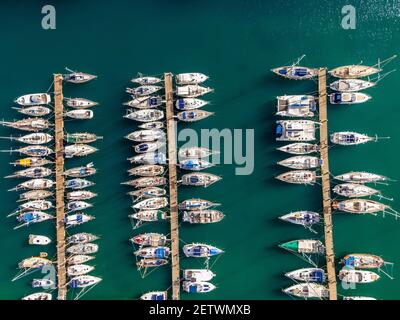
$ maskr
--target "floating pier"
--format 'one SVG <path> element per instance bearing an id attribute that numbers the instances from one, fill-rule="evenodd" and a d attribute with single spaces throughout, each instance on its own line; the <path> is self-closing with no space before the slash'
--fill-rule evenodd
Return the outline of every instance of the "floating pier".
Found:
<path id="1" fill-rule="evenodd" d="M 57 279 L 58 293 L 57 300 L 66 300 L 67 292 L 66 269 L 66 260 L 65 227 L 64 223 L 65 219 L 64 194 L 65 190 L 64 165 L 64 131 L 63 108 L 63 98 L 62 83 L 63 79 L 61 74 L 54 74 L 54 94 L 55 138 L 55 164 L 56 186 L 56 223 L 57 257 Z"/>
<path id="2" fill-rule="evenodd" d="M 326 257 L 327 274 L 329 294 L 329 300 L 337 300 L 337 288 L 335 266 L 335 259 L 333 240 L 332 208 L 332 204 L 330 186 L 330 173 L 329 168 L 328 145 L 329 138 L 328 133 L 327 101 L 326 80 L 326 68 L 320 68 L 318 72 L 319 109 L 320 135 L 320 157 L 322 161 L 321 168 L 322 191 L 323 203 L 324 229 Z"/>
<path id="3" fill-rule="evenodd" d="M 173 77 L 171 73 L 165 73 L 164 77 L 166 108 L 167 138 L 168 162 L 169 181 L 170 213 L 170 228 L 171 248 L 172 288 L 172 300 L 180 300 L 180 275 L 179 252 L 179 231 L 178 210 L 177 187 L 177 174 L 176 169 L 177 149 L 175 137 L 176 137 L 175 132 L 174 105 L 173 100 Z"/>

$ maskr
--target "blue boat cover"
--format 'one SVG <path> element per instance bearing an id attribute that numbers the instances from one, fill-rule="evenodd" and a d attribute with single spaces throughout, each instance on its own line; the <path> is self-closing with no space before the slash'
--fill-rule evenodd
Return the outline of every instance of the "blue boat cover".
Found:
<path id="1" fill-rule="evenodd" d="M 162 294 L 154 294 L 151 296 L 151 300 L 164 300 L 164 295 Z"/>
<path id="2" fill-rule="evenodd" d="M 197 293 L 197 286 L 195 285 L 190 285 L 189 288 L 189 293 Z"/>
<path id="3" fill-rule="evenodd" d="M 183 109 L 185 105 L 185 103 L 183 99 L 178 99 L 178 109 Z"/>
<path id="4" fill-rule="evenodd" d="M 323 271 L 321 270 L 316 270 L 311 273 L 311 276 L 315 283 L 316 282 L 321 283 L 325 282 L 325 275 Z"/>
<path id="5" fill-rule="evenodd" d="M 352 256 L 348 257 L 348 258 L 344 260 L 344 265 L 347 266 L 354 266 L 355 260 L 354 256 Z"/>
<path id="6" fill-rule="evenodd" d="M 155 256 L 158 258 L 164 258 L 166 255 L 166 250 L 163 248 L 157 248 L 155 251 Z"/>
<path id="7" fill-rule="evenodd" d="M 199 181 L 198 177 L 196 176 L 191 176 L 190 178 L 190 182 L 193 183 L 198 183 Z"/>
<path id="8" fill-rule="evenodd" d="M 158 103 L 158 99 L 156 98 L 150 98 L 149 103 L 150 106 L 156 106 Z"/>
<path id="9" fill-rule="evenodd" d="M 285 75 L 287 74 L 287 69 L 285 68 L 281 68 L 281 70 L 280 68 L 278 72 L 280 73 L 278 74 Z"/>
<path id="10" fill-rule="evenodd" d="M 283 128 L 281 124 L 277 124 L 276 129 L 276 135 L 277 137 L 281 137 L 283 133 Z"/>
<path id="11" fill-rule="evenodd" d="M 303 77 L 307 75 L 307 69 L 305 68 L 295 68 L 294 71 L 294 75 L 299 77 Z"/>
<path id="12" fill-rule="evenodd" d="M 334 93 L 333 96 L 334 99 L 332 100 L 336 103 L 340 103 L 342 100 L 342 94 L 340 93 Z"/>
<path id="13" fill-rule="evenodd" d="M 140 146 L 139 144 L 139 150 L 142 152 L 146 152 L 144 151 L 148 150 L 148 145 L 146 144 L 141 144 Z"/>

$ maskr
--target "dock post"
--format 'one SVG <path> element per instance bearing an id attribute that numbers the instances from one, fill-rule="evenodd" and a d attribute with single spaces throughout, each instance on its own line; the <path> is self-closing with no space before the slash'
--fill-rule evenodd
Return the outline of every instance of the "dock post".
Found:
<path id="1" fill-rule="evenodd" d="M 169 193 L 170 223 L 171 251 L 172 284 L 172 300 L 180 300 L 180 275 L 179 252 L 179 231 L 178 210 L 177 187 L 177 169 L 176 171 L 177 150 L 175 130 L 174 108 L 173 99 L 173 82 L 171 73 L 165 73 L 164 77 L 166 108 L 167 134 L 168 163 L 169 181 Z"/>
<path id="2" fill-rule="evenodd" d="M 65 219 L 64 194 L 65 188 L 64 167 L 64 130 L 63 107 L 63 96 L 62 83 L 63 79 L 61 74 L 54 74 L 54 113 L 55 129 L 54 127 L 55 135 L 55 165 L 56 187 L 56 223 L 57 257 L 57 279 L 58 293 L 57 300 L 66 300 L 67 292 L 66 270 L 65 227 L 64 223 Z"/>
<path id="3" fill-rule="evenodd" d="M 333 242 L 332 206 L 330 191 L 330 176 L 328 150 L 328 128 L 327 105 L 326 76 L 326 68 L 320 68 L 318 72 L 319 110 L 320 134 L 320 156 L 322 161 L 321 168 L 322 189 L 323 205 L 324 227 L 327 273 L 328 278 L 329 300 L 337 300 L 337 288 L 335 266 L 335 258 Z"/>

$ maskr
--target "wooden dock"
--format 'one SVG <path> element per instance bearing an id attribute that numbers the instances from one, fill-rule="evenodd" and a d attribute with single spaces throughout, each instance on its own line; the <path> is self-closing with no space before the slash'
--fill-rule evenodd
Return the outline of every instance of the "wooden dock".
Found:
<path id="1" fill-rule="evenodd" d="M 328 152 L 328 128 L 327 105 L 326 76 L 326 68 L 320 68 L 318 74 L 319 107 L 320 137 L 320 157 L 322 161 L 321 170 L 323 204 L 324 226 L 324 230 L 326 253 L 327 277 L 328 281 L 329 297 L 330 300 L 337 300 L 337 289 L 335 265 L 335 260 L 333 240 L 332 208 L 331 198 L 329 161 Z"/>
<path id="2" fill-rule="evenodd" d="M 56 223 L 57 257 L 57 270 L 58 300 L 66 300 L 67 292 L 66 267 L 65 232 L 64 218 L 65 218 L 64 196 L 65 188 L 64 167 L 64 130 L 63 107 L 62 74 L 54 74 L 54 97 L 55 145 L 55 164 L 56 186 Z"/>
<path id="3" fill-rule="evenodd" d="M 166 110 L 167 134 L 168 161 L 169 183 L 170 228 L 171 248 L 172 288 L 172 300 L 180 300 L 180 283 L 179 244 L 179 231 L 178 210 L 177 187 L 177 177 L 176 164 L 177 156 L 176 133 L 174 114 L 173 91 L 173 78 L 171 73 L 164 73 L 164 80 L 165 88 Z"/>

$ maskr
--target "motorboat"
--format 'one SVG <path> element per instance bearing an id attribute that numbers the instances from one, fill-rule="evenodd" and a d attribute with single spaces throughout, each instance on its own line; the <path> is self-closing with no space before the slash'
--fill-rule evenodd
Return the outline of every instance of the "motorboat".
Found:
<path id="1" fill-rule="evenodd" d="M 216 276 L 211 270 L 207 269 L 184 269 L 183 272 L 183 279 L 187 281 L 198 282 L 206 282 L 211 280 Z"/>
<path id="2" fill-rule="evenodd" d="M 140 298 L 140 300 L 145 300 L 160 301 L 167 300 L 167 291 L 153 291 L 143 294 Z"/>
<path id="3" fill-rule="evenodd" d="M 184 291 L 190 293 L 205 293 L 213 291 L 215 288 L 216 290 L 216 286 L 211 283 L 207 282 L 197 282 L 187 281 L 183 281 L 182 286 Z"/>
<path id="4" fill-rule="evenodd" d="M 330 84 L 330 88 L 333 90 L 341 92 L 355 92 L 370 88 L 376 85 L 376 82 L 374 82 L 358 79 L 340 79 L 335 81 Z"/>
<path id="5" fill-rule="evenodd" d="M 183 73 L 175 75 L 175 80 L 177 85 L 187 85 L 200 84 L 204 82 L 209 78 L 207 75 L 200 73 Z"/>
<path id="6" fill-rule="evenodd" d="M 38 245 L 42 246 L 47 245 L 51 243 L 51 239 L 48 237 L 47 236 L 30 234 L 28 238 L 28 243 L 31 245 Z"/>
<path id="7" fill-rule="evenodd" d="M 336 92 L 330 95 L 329 94 L 331 104 L 356 104 L 363 103 L 371 99 L 372 97 L 366 94 L 357 92 Z"/>
<path id="8" fill-rule="evenodd" d="M 377 273 L 370 271 L 363 270 L 347 269 L 347 268 L 339 271 L 339 275 L 338 276 L 341 281 L 347 283 L 369 283 L 377 281 L 380 277 Z"/>

